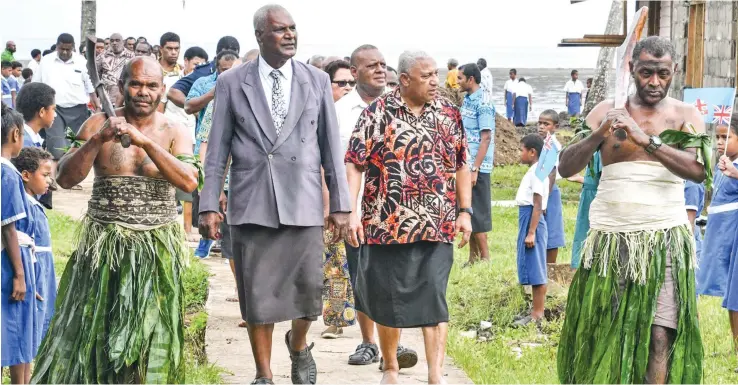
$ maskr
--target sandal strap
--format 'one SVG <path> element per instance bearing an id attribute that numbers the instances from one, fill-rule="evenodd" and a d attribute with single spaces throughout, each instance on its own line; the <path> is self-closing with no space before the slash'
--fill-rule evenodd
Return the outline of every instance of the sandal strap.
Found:
<path id="1" fill-rule="evenodd" d="M 377 356 L 379 352 L 377 347 L 373 344 L 359 344 L 354 354 L 350 355 L 353 357 L 358 356 L 365 360 L 370 360 Z"/>

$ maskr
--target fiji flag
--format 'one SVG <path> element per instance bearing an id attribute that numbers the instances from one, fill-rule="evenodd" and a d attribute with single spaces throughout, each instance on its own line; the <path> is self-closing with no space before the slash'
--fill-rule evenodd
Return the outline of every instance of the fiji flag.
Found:
<path id="1" fill-rule="evenodd" d="M 553 140 L 552 136 L 548 134 L 545 139 L 543 148 L 535 174 L 539 180 L 544 181 L 551 173 L 557 162 L 559 153 L 561 149 L 557 147 Z"/>
<path id="2" fill-rule="evenodd" d="M 712 123 L 718 125 L 729 125 L 735 96 L 735 88 L 694 88 L 684 90 L 684 102 L 692 104 L 696 107 L 703 117 L 705 123 Z"/>

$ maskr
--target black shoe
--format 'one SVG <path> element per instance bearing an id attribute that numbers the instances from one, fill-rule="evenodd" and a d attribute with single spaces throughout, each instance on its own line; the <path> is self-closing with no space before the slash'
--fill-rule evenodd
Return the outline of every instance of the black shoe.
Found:
<path id="1" fill-rule="evenodd" d="M 269 384 L 273 385 L 274 383 L 271 379 L 263 377 L 262 377 L 254 379 L 251 383 L 251 385 Z"/>
<path id="2" fill-rule="evenodd" d="M 403 369 L 410 368 L 414 367 L 418 361 L 418 357 L 417 352 L 411 349 L 403 347 L 402 345 L 398 345 L 397 352 L 397 357 L 399 369 Z M 379 370 L 383 370 L 383 359 L 380 359 Z"/>
<path id="3" fill-rule="evenodd" d="M 291 331 L 288 331 L 285 336 L 285 342 L 288 348 L 290 354 L 290 358 L 292 362 L 291 369 L 291 379 L 293 384 L 315 384 L 317 379 L 317 370 L 315 362 L 311 353 L 314 344 L 310 344 L 306 349 L 296 352 L 290 348 L 290 335 Z"/>
<path id="4" fill-rule="evenodd" d="M 379 361 L 379 350 L 377 345 L 372 343 L 361 343 L 356 349 L 355 353 L 349 356 L 348 364 L 352 365 L 368 365 Z"/>

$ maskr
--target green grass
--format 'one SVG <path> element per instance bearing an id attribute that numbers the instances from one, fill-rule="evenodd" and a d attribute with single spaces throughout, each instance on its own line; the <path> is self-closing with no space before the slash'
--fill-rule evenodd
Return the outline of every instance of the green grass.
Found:
<path id="1" fill-rule="evenodd" d="M 468 248 L 456 251 L 447 295 L 451 317 L 448 342 L 448 353 L 475 383 L 559 383 L 556 371 L 556 354 L 563 318 L 554 316 L 551 322 L 544 322 L 541 334 L 533 326 L 522 330 L 510 328 L 514 316 L 528 311 L 530 302 L 517 282 L 516 258 L 517 222 L 517 208 L 493 207 L 493 230 L 488 237 L 493 262 L 462 269 L 460 265 L 468 259 Z M 720 307 L 722 298 L 701 297 L 698 304 L 705 352 L 704 383 L 738 383 L 738 375 L 732 371 L 738 365 L 738 361 L 732 351 L 731 335 L 726 311 Z M 527 168 L 523 166 L 496 167 L 492 176 L 493 200 L 513 199 L 519 183 Z M 558 181 L 563 197 L 566 238 L 570 246 L 573 236 L 580 185 L 565 181 Z M 547 309 L 564 309 L 567 288 L 551 284 L 546 304 Z M 489 320 L 492 324 L 486 343 L 464 337 L 460 333 L 470 329 L 478 329 L 481 320 Z M 569 263 L 572 251 L 568 247 L 559 250 L 558 263 Z M 520 349 L 520 358 L 514 349 Z"/>
<path id="2" fill-rule="evenodd" d="M 221 375 L 225 370 L 215 365 L 207 362 L 204 352 L 204 335 L 207 322 L 207 314 L 204 310 L 204 306 L 207 299 L 209 273 L 206 266 L 195 258 L 191 256 L 189 266 L 184 273 L 183 282 L 185 294 L 184 302 L 185 306 L 185 359 L 186 383 L 193 384 L 218 384 L 223 383 Z M 52 237 L 56 275 L 60 277 L 75 246 L 75 240 L 74 236 L 77 229 L 78 222 L 67 216 L 51 210 L 47 211 Z"/>

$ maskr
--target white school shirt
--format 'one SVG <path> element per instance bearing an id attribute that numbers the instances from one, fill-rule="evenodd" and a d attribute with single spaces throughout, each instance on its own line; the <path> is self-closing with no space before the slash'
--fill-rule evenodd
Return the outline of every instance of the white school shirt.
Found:
<path id="1" fill-rule="evenodd" d="M 513 79 L 508 79 L 505 83 L 504 87 L 504 91 L 513 93 L 515 92 L 515 88 L 519 82 L 518 81 L 517 77 L 514 81 Z"/>
<path id="2" fill-rule="evenodd" d="M 535 174 L 535 170 L 538 165 L 536 161 L 529 169 L 524 176 L 517 192 L 515 200 L 518 206 L 532 206 L 534 194 L 538 194 L 542 196 L 542 210 L 547 210 L 547 203 L 549 191 L 548 175 L 543 182 L 537 178 Z"/>
<path id="3" fill-rule="evenodd" d="M 87 72 L 86 65 L 86 61 L 82 56 L 75 54 L 66 62 L 62 61 L 58 56 L 58 52 L 53 52 L 43 57 L 38 68 L 38 73 L 34 73 L 33 77 L 33 81 L 47 84 L 55 90 L 55 98 L 57 106 L 64 108 L 70 108 L 81 104 L 87 105 L 91 99 L 89 95 L 95 91 Z"/>
<path id="4" fill-rule="evenodd" d="M 513 91 L 517 98 L 518 97 L 522 96 L 528 98 L 526 97 L 532 96 L 533 91 L 532 87 L 525 82 L 518 82 Z"/>
<path id="5" fill-rule="evenodd" d="M 484 102 L 491 102 L 492 98 L 493 82 L 493 77 L 491 73 L 488 68 L 483 69 L 485 70 L 481 70 L 481 81 L 480 85 L 483 90 L 484 96 Z"/>
<path id="6" fill-rule="evenodd" d="M 571 80 L 568 80 L 564 88 L 565 93 L 581 93 L 583 92 L 585 88 L 583 83 L 579 80 L 578 79 L 575 83 Z"/>
<path id="7" fill-rule="evenodd" d="M 271 74 L 274 69 L 260 55 L 258 65 L 259 72 L 262 85 L 266 99 L 270 112 L 272 111 L 272 91 L 274 80 L 271 76 Z M 285 111 L 289 111 L 290 103 L 291 89 L 293 73 L 293 68 L 292 59 L 289 59 L 282 67 L 278 69 L 280 72 L 280 80 L 283 91 L 283 98 L 285 105 Z"/>
<path id="8" fill-rule="evenodd" d="M 335 106 L 341 140 L 344 150 L 344 154 L 348 149 L 349 141 L 356 125 L 361 114 L 368 106 L 361 97 L 355 87 L 350 92 L 335 102 Z M 361 205 L 363 197 L 364 183 L 364 179 L 362 176 L 361 188 L 360 186 L 357 207 L 357 212 L 361 218 Z"/>
<path id="9" fill-rule="evenodd" d="M 36 133 L 30 126 L 24 123 L 24 127 L 25 135 L 27 135 L 31 138 L 32 142 L 40 147 L 43 143 L 43 139 L 40 134 Z"/>

